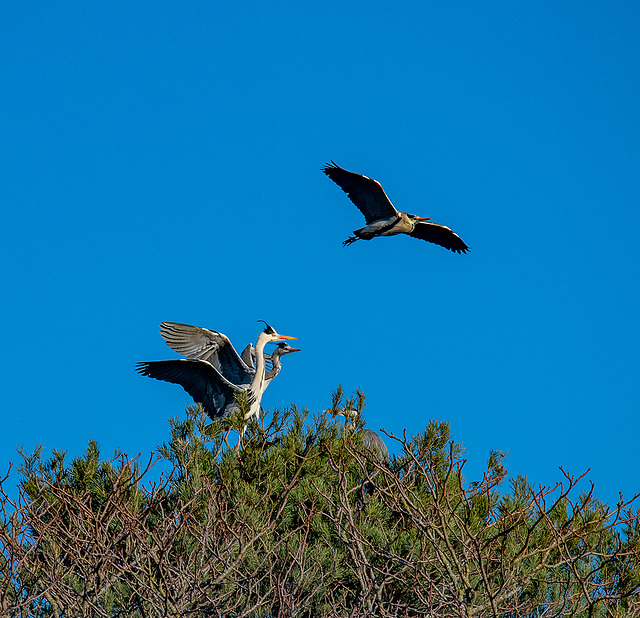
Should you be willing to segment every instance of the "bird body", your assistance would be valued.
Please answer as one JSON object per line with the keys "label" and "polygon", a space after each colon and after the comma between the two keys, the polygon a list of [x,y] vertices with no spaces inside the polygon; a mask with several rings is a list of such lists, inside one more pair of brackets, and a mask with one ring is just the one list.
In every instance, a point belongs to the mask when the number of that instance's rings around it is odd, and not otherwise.
{"label": "bird body", "polygon": [[355,236],[345,241],[345,244],[350,244],[358,239],[369,240],[377,236],[388,236],[400,234],[412,234],[417,222],[416,219],[404,212],[400,212],[388,218],[378,220],[364,227],[354,231]]}
{"label": "bird body", "polygon": [[332,161],[321,169],[329,178],[339,185],[365,217],[367,225],[353,232],[354,235],[344,240],[343,245],[347,246],[360,239],[369,240],[378,236],[388,236],[404,234],[436,244],[458,253],[465,253],[470,249],[463,240],[448,227],[431,221],[426,217],[421,217],[396,210],[384,191],[380,183],[366,176],[345,170]]}
{"label": "bird body", "polygon": [[[389,463],[390,459],[388,450],[383,440],[377,432],[367,428],[364,428],[359,431],[362,446],[367,450],[373,453],[380,462]],[[345,425],[352,425],[352,419],[358,416],[358,411],[348,408],[333,410],[325,410],[325,412],[335,415],[339,415],[345,418]]]}
{"label": "bird body", "polygon": [[[136,370],[141,374],[157,379],[181,385],[193,398],[197,403],[201,403],[206,413],[213,419],[227,417],[241,408],[237,400],[239,394],[246,393],[250,407],[244,414],[245,419],[259,415],[262,395],[270,381],[280,369],[280,355],[298,350],[287,345],[277,349],[284,350],[276,354],[278,369],[270,378],[266,377],[264,348],[267,343],[296,338],[279,334],[269,325],[260,334],[255,345],[256,365],[251,374],[248,367],[238,383],[231,382],[211,360],[219,362],[220,358],[210,354],[207,361],[197,358],[178,359],[137,363]],[[198,352],[192,345],[191,354]],[[250,373],[251,379],[246,379]],[[224,337],[221,333],[215,333]]]}
{"label": "bird body", "polygon": [[376,431],[365,428],[361,430],[361,439],[363,447],[368,450],[373,452],[375,454],[379,461],[388,463],[390,459],[388,450],[380,435]]}

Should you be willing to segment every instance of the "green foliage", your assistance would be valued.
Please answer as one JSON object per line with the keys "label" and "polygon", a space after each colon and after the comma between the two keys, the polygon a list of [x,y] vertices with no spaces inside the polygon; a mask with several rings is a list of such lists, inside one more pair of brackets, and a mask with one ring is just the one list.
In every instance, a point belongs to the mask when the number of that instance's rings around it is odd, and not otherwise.
{"label": "green foliage", "polygon": [[[68,464],[60,451],[44,461],[41,449],[23,457],[20,502],[12,505],[4,493],[1,529],[0,614],[12,616],[453,616],[628,616],[638,611],[640,528],[639,515],[630,502],[611,509],[596,500],[592,490],[572,498],[578,480],[567,475],[555,488],[535,488],[522,476],[501,487],[506,475],[502,453],[491,452],[482,479],[470,483],[464,477],[463,449],[451,440],[448,423],[430,423],[424,432],[410,438],[389,436],[401,453],[387,465],[362,448],[358,432],[364,425],[360,416],[349,424],[293,407],[275,411],[267,425],[250,420],[240,449],[230,444],[229,431],[243,429],[242,416],[210,425],[199,407],[188,408],[186,418],[170,421],[171,438],[158,451],[173,469],[151,483],[152,458],[144,468],[120,453],[113,460],[102,460],[96,442],[90,442],[85,455]],[[340,389],[334,396],[333,408],[346,407],[362,412],[365,397],[345,401]]]}

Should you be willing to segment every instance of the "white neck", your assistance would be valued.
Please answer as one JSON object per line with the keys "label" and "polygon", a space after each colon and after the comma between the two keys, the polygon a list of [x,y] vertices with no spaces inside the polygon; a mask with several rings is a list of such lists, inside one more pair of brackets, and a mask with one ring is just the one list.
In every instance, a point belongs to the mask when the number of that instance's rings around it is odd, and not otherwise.
{"label": "white neck", "polygon": [[267,342],[266,339],[266,335],[264,332],[259,335],[255,345],[256,363],[256,371],[250,385],[250,389],[254,396],[254,400],[245,418],[248,418],[254,415],[259,415],[260,402],[263,389],[263,385],[265,374],[264,348]]}

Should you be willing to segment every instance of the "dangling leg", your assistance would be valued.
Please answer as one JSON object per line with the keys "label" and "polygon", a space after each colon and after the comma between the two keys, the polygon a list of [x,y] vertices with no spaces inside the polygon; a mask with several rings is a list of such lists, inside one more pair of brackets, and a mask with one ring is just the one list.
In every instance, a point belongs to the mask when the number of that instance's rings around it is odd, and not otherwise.
{"label": "dangling leg", "polygon": [[239,433],[239,437],[236,449],[239,453],[239,451],[242,445],[243,439],[246,429],[246,423],[244,423],[242,428],[240,432]]}
{"label": "dangling leg", "polygon": [[224,437],[224,441],[227,447],[227,448],[231,448],[228,442],[228,436],[231,430],[230,426],[226,431]]}

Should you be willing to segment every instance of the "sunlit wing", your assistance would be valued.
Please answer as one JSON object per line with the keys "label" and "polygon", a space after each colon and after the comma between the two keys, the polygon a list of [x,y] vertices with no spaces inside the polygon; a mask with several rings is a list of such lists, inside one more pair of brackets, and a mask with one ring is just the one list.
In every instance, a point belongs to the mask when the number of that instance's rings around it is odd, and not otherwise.
{"label": "sunlit wing", "polygon": [[162,322],[160,326],[161,335],[169,347],[190,359],[204,360],[210,363],[233,384],[245,384],[250,382],[255,372],[253,365],[247,363],[240,357],[228,338],[222,333],[204,328],[180,323],[168,322]]}
{"label": "sunlit wing", "polygon": [[364,216],[367,224],[371,223],[380,219],[386,219],[396,214],[396,210],[390,201],[379,182],[366,176],[345,170],[332,161],[321,169],[329,178],[339,185]]}
{"label": "sunlit wing", "polygon": [[415,238],[421,239],[441,246],[457,253],[465,253],[470,249],[463,240],[449,228],[443,225],[431,222],[421,222],[416,224],[415,228],[409,235]]}

